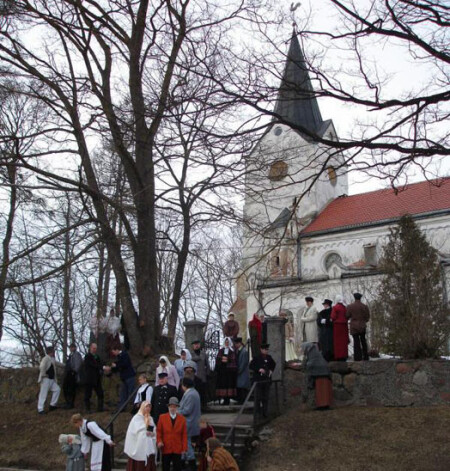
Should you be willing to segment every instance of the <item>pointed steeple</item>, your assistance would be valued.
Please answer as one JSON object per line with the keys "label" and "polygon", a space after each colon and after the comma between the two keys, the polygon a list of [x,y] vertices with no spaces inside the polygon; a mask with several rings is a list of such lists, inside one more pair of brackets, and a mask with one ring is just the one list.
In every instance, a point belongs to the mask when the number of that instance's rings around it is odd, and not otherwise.
{"label": "pointed steeple", "polygon": [[274,112],[290,123],[301,126],[314,133],[318,132],[323,122],[319,108],[307,69],[305,61],[297,36],[294,30],[290,45],[283,76],[279,90]]}

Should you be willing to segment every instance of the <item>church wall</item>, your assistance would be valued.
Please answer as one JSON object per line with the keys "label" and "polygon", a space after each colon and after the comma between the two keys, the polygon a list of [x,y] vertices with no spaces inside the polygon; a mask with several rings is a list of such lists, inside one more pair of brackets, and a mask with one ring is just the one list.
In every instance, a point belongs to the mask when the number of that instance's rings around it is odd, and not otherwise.
{"label": "church wall", "polygon": [[[301,239],[301,279],[306,280],[313,280],[322,276],[340,277],[341,273],[337,270],[327,270],[326,265],[327,257],[336,252],[342,260],[343,265],[358,268],[364,267],[365,259],[364,245],[375,245],[378,259],[382,254],[382,247],[387,243],[389,234],[389,225],[375,227],[370,227],[358,230],[336,233],[330,233],[325,235]],[[447,236],[450,232],[450,219],[446,217],[435,217],[416,221],[425,233],[430,244],[442,253],[450,253],[450,240]]]}

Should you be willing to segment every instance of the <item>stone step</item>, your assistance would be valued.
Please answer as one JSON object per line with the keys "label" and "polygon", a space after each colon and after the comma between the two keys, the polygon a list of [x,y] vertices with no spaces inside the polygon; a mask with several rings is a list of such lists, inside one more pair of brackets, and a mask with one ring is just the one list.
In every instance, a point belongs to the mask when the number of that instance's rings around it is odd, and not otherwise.
{"label": "stone step", "polygon": [[[240,410],[242,406],[237,404],[223,405],[209,404],[206,410],[205,409],[205,413],[238,413]],[[246,405],[243,412],[248,413],[253,412],[253,406],[254,406],[253,402],[250,402],[246,404]]]}

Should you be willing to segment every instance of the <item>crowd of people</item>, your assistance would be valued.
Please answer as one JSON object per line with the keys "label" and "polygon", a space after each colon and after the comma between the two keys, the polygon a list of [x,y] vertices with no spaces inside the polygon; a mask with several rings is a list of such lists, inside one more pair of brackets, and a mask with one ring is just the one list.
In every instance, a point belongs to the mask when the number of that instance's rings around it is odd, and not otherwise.
{"label": "crowd of people", "polygon": [[[214,430],[201,415],[208,401],[208,384],[212,372],[200,339],[191,343],[191,350],[183,348],[178,359],[172,364],[166,355],[159,356],[154,386],[146,374],[140,374],[132,408],[133,417],[128,427],[124,450],[129,458],[127,471],[151,471],[156,469],[156,463],[161,461],[163,471],[188,469],[192,470],[237,471],[237,465],[233,458],[221,445],[215,436]],[[279,315],[286,319],[286,361],[303,356],[309,388],[315,389],[316,407],[329,408],[332,391],[328,361],[346,361],[348,357],[349,334],[354,338],[354,361],[369,360],[365,334],[370,315],[368,307],[361,302],[362,294],[354,293],[354,302],[345,307],[341,297],[336,297],[334,305],[330,299],[323,300],[321,312],[317,310],[312,297],[305,297],[306,305],[293,325],[290,311],[281,310]],[[239,332],[239,325],[231,312],[223,327],[224,341],[215,359],[215,399],[228,406],[231,401],[242,405],[248,396],[252,379],[256,384],[254,392],[254,407],[257,415],[267,418],[271,383],[276,364],[269,352],[267,340],[267,325],[263,315],[255,314],[248,325],[252,360]],[[97,398],[97,411],[104,411],[103,375],[119,374],[121,386],[118,406],[122,410],[136,389],[136,373],[127,350],[118,342],[114,325],[114,333],[107,343],[110,347],[108,365],[103,362],[97,352],[97,344],[92,342],[84,359],[74,344],[70,345],[70,352],[65,365],[63,388],[67,409],[74,408],[77,389],[83,375],[85,413],[91,413],[91,399],[94,392]],[[110,447],[114,446],[112,439],[96,422],[88,420],[80,414],[73,414],[71,422],[78,431],[78,435],[60,435],[61,450],[67,455],[67,471],[84,470],[84,461],[90,451],[90,470],[101,471],[110,469]],[[48,347],[39,369],[40,392],[38,399],[38,414],[44,414],[46,397],[51,393],[49,412],[57,408],[60,392],[58,384],[54,347]]]}
{"label": "crowd of people", "polygon": [[330,299],[325,299],[322,304],[323,308],[320,312],[314,305],[314,299],[309,296],[305,298],[306,306],[299,315],[296,325],[296,335],[297,351],[300,356],[304,355],[302,344],[306,342],[317,344],[321,353],[326,361],[346,361],[349,355],[348,350],[351,335],[353,339],[354,361],[368,361],[369,357],[366,336],[367,323],[371,320],[368,306],[361,302],[362,294],[355,292],[353,296],[355,301],[346,306],[341,295],[336,296],[334,305]]}

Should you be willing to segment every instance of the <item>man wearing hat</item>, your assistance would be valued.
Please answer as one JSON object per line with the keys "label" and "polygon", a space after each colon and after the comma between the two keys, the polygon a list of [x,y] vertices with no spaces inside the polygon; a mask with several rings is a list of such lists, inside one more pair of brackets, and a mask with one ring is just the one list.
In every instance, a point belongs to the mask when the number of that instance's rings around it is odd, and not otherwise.
{"label": "man wearing hat", "polygon": [[207,385],[208,377],[210,372],[208,360],[206,354],[202,348],[200,340],[194,340],[192,343],[193,352],[192,355],[192,361],[196,362],[195,384],[200,396],[202,408],[206,408],[207,402]]}
{"label": "man wearing hat", "polygon": [[73,409],[74,407],[77,388],[78,383],[80,382],[79,373],[83,360],[82,356],[77,350],[76,344],[72,343],[69,348],[70,352],[65,365],[65,370],[63,384],[63,390],[67,409]]}
{"label": "man wearing hat", "polygon": [[243,404],[248,392],[250,387],[249,364],[249,355],[247,350],[244,346],[242,341],[242,337],[237,337],[233,339],[233,341],[237,358],[237,381],[236,385],[237,389],[237,399],[239,404]]}
{"label": "man wearing hat", "polygon": [[228,337],[233,338],[237,336],[238,336],[239,330],[239,324],[235,319],[234,313],[230,312],[228,315],[228,319],[225,323],[223,327],[223,331],[224,337]]}
{"label": "man wearing hat", "polygon": [[302,343],[309,342],[318,343],[318,335],[317,320],[318,312],[316,308],[313,304],[314,300],[312,297],[308,296],[305,299],[306,305],[303,309],[298,315],[297,332],[296,338],[297,342],[297,349],[300,353],[300,347]]}
{"label": "man wearing hat", "polygon": [[185,376],[182,382],[182,386],[184,393],[180,403],[179,413],[185,417],[187,423],[188,445],[186,456],[191,471],[196,471],[197,467],[195,457],[195,453],[192,444],[192,438],[199,436],[200,432],[199,420],[201,416],[201,403],[199,394],[194,387],[194,382],[192,379]]}
{"label": "man wearing hat", "polygon": [[362,294],[357,292],[353,294],[355,301],[347,306],[346,317],[350,319],[350,334],[352,335],[354,342],[354,361],[369,360],[367,345],[365,336],[366,334],[366,327],[367,323],[370,319],[369,307],[361,302]]}
{"label": "man wearing hat", "polygon": [[254,382],[258,383],[255,388],[255,411],[258,416],[262,413],[263,417],[268,417],[268,405],[271,382],[271,378],[276,366],[276,364],[272,357],[268,353],[270,344],[262,343],[260,349],[260,355],[252,359],[250,363],[250,369],[253,373],[253,378]]}
{"label": "man wearing hat", "polygon": [[151,414],[155,422],[157,425],[160,415],[168,412],[169,398],[177,396],[177,388],[174,386],[168,384],[168,375],[165,371],[158,374],[158,380],[159,384],[155,388],[151,400],[152,407],[151,410]]}
{"label": "man wearing hat", "polygon": [[162,454],[162,471],[169,471],[173,463],[173,471],[182,471],[181,461],[182,454],[187,452],[188,447],[187,428],[186,419],[178,413],[179,400],[175,397],[170,397],[168,404],[168,411],[160,416],[157,426],[157,433],[156,437],[157,445]]}
{"label": "man wearing hat", "polygon": [[326,299],[322,302],[323,310],[318,313],[317,323],[319,331],[319,347],[323,357],[328,362],[333,360],[333,326],[331,318],[332,304],[332,300]]}

